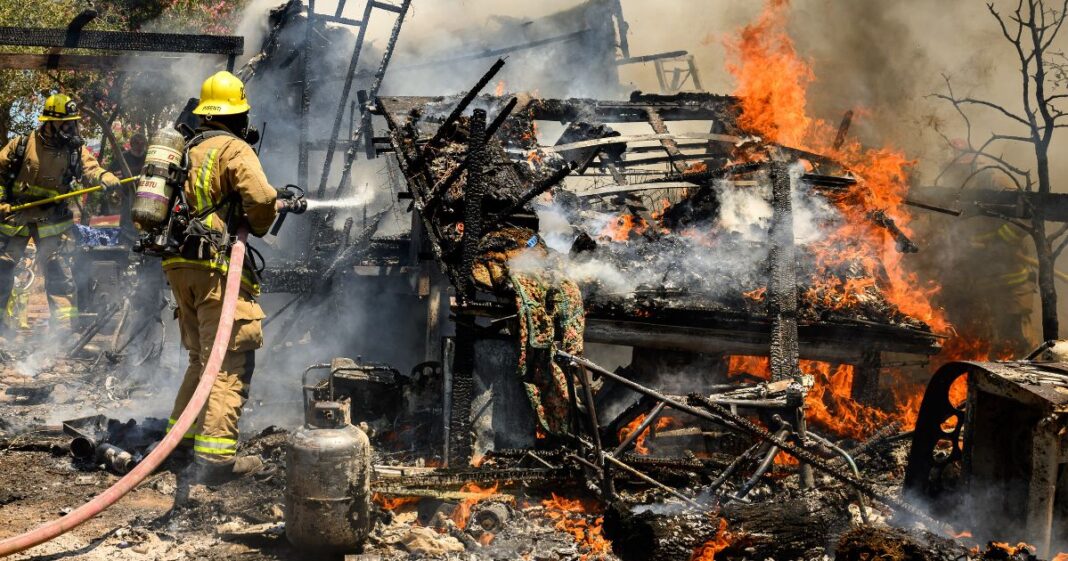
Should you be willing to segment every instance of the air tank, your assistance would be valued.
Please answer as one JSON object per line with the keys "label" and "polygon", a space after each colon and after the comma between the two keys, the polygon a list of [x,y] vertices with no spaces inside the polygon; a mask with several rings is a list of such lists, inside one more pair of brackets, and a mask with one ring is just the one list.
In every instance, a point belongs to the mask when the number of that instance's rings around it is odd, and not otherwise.
{"label": "air tank", "polygon": [[288,441],[286,460],[285,526],[287,539],[296,547],[334,553],[351,553],[357,551],[372,530],[370,485],[371,449],[367,435],[350,424],[348,401],[335,401],[331,392],[328,399],[316,400],[316,386],[308,386],[306,370],[304,389],[305,422],[302,428],[293,433]]}
{"label": "air tank", "polygon": [[185,139],[182,134],[170,127],[165,127],[156,132],[152,137],[146,152],[145,162],[136,187],[135,196],[131,206],[131,219],[141,231],[148,231],[158,226],[167,220],[177,180],[176,170],[181,167],[185,146]]}

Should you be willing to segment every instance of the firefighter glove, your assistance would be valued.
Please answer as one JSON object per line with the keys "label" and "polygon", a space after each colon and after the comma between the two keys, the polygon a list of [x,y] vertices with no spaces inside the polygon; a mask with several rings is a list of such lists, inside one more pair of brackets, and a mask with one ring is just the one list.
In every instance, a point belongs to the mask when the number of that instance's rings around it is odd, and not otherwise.
{"label": "firefighter glove", "polygon": [[105,188],[106,191],[112,191],[118,189],[122,185],[118,177],[111,173],[106,173],[101,176],[101,183]]}

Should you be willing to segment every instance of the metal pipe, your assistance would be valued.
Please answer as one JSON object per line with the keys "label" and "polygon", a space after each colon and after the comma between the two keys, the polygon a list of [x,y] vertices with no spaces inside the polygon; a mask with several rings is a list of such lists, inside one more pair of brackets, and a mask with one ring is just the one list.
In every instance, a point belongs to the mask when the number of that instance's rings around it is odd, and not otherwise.
{"label": "metal pipe", "polygon": [[[809,433],[808,437],[813,439],[823,444],[833,451],[838,454],[846,461],[857,478],[861,477],[859,469],[851,455],[843,449],[838,446],[827,439],[813,433]],[[863,493],[858,492],[857,495],[861,510],[861,515],[862,521],[866,524],[870,523],[867,512],[867,500]]]}
{"label": "metal pipe", "polygon": [[[769,469],[780,450],[778,447],[772,444],[766,453],[764,458],[752,475],[739,489],[732,497],[736,500],[743,500]],[[790,429],[781,429],[779,432],[775,433],[779,438],[784,438]]]}
{"label": "metal pipe", "polygon": [[[573,369],[578,371],[578,376],[583,388],[583,393],[590,425],[590,432],[592,433],[593,441],[598,457],[603,458],[604,452],[601,440],[599,423],[592,390],[592,382],[586,369],[580,367]],[[603,480],[603,492],[607,500],[613,500],[615,493],[614,486],[610,471],[602,458]]]}
{"label": "metal pipe", "polygon": [[176,423],[151,453],[132,470],[113,485],[90,501],[59,519],[48,522],[22,534],[0,541],[0,558],[31,548],[61,535],[95,516],[115,503],[157,469],[181,441],[192,426],[208,399],[229,345],[240,288],[246,247],[247,229],[241,229],[232,247],[224,294],[221,314],[212,348],[199,382],[188,404],[179,417]]}

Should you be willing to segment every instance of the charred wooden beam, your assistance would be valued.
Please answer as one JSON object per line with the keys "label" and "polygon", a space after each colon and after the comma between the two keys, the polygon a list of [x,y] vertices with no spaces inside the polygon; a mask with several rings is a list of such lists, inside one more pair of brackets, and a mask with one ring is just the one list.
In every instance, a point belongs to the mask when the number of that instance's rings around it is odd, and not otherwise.
{"label": "charred wooden beam", "polygon": [[82,30],[72,34],[65,28],[46,28],[0,27],[0,45],[31,47],[62,48],[159,52],[239,55],[244,52],[244,38],[239,36],[228,36],[158,33]]}
{"label": "charred wooden beam", "polygon": [[453,125],[459,118],[479,93],[500,70],[505,64],[504,59],[498,59],[491,67],[467,93],[461,99],[439,127],[432,138],[426,144],[420,158],[417,162],[422,162],[431,149],[437,145],[450,131]]}
{"label": "charred wooden beam", "polygon": [[832,145],[833,150],[839,150],[844,143],[849,131],[854,114],[854,110],[848,110],[844,115],[837,132],[836,137]]}
{"label": "charred wooden beam", "polygon": [[[661,138],[660,142],[669,157],[674,168],[680,173],[684,173],[688,168],[687,164],[683,161],[683,156],[673,138]],[[656,108],[648,108],[646,112],[649,124],[654,131],[659,135],[669,135],[670,132],[664,122]]]}
{"label": "charred wooden beam", "polygon": [[[326,184],[330,174],[334,151],[337,144],[337,137],[340,131],[351,89],[352,84],[362,51],[369,18],[374,7],[372,2],[366,3],[361,22],[354,22],[350,25],[359,25],[359,30],[353,48],[345,78],[338,102],[338,106],[330,135],[319,185],[316,194],[317,198],[322,199],[326,192]],[[330,20],[329,16],[317,16],[317,19]],[[309,48],[306,44],[305,51]]]}
{"label": "charred wooden beam", "polygon": [[887,230],[895,240],[896,249],[900,253],[915,253],[919,251],[919,247],[897,226],[895,221],[885,211],[879,210],[868,213],[868,218],[875,224]]}
{"label": "charred wooden beam", "polygon": [[770,257],[771,271],[768,287],[768,314],[772,319],[770,353],[771,380],[776,381],[796,378],[800,375],[799,362],[797,313],[798,305],[796,275],[796,251],[793,233],[793,220],[791,198],[791,180],[788,165],[774,162],[770,168],[769,173],[772,186],[772,198],[773,214],[770,232]]}
{"label": "charred wooden beam", "polygon": [[472,270],[481,239],[483,222],[482,200],[486,193],[485,177],[484,176],[488,161],[485,144],[486,111],[476,108],[470,121],[468,150],[469,160],[467,180],[464,192],[464,231],[462,243],[461,288],[460,297],[466,301],[473,300],[475,291],[472,275]]}

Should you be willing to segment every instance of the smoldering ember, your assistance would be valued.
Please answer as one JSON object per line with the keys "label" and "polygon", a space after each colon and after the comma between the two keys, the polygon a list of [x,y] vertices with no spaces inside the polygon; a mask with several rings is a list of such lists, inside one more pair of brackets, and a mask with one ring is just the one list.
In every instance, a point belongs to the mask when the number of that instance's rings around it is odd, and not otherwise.
{"label": "smoldering ember", "polygon": [[1068,0],[937,1],[764,0],[747,2],[602,0],[216,0],[0,2],[0,556],[16,559],[677,560],[1068,560],[1068,343],[1060,336],[1058,292],[1067,282],[1068,180],[1068,55]]}

